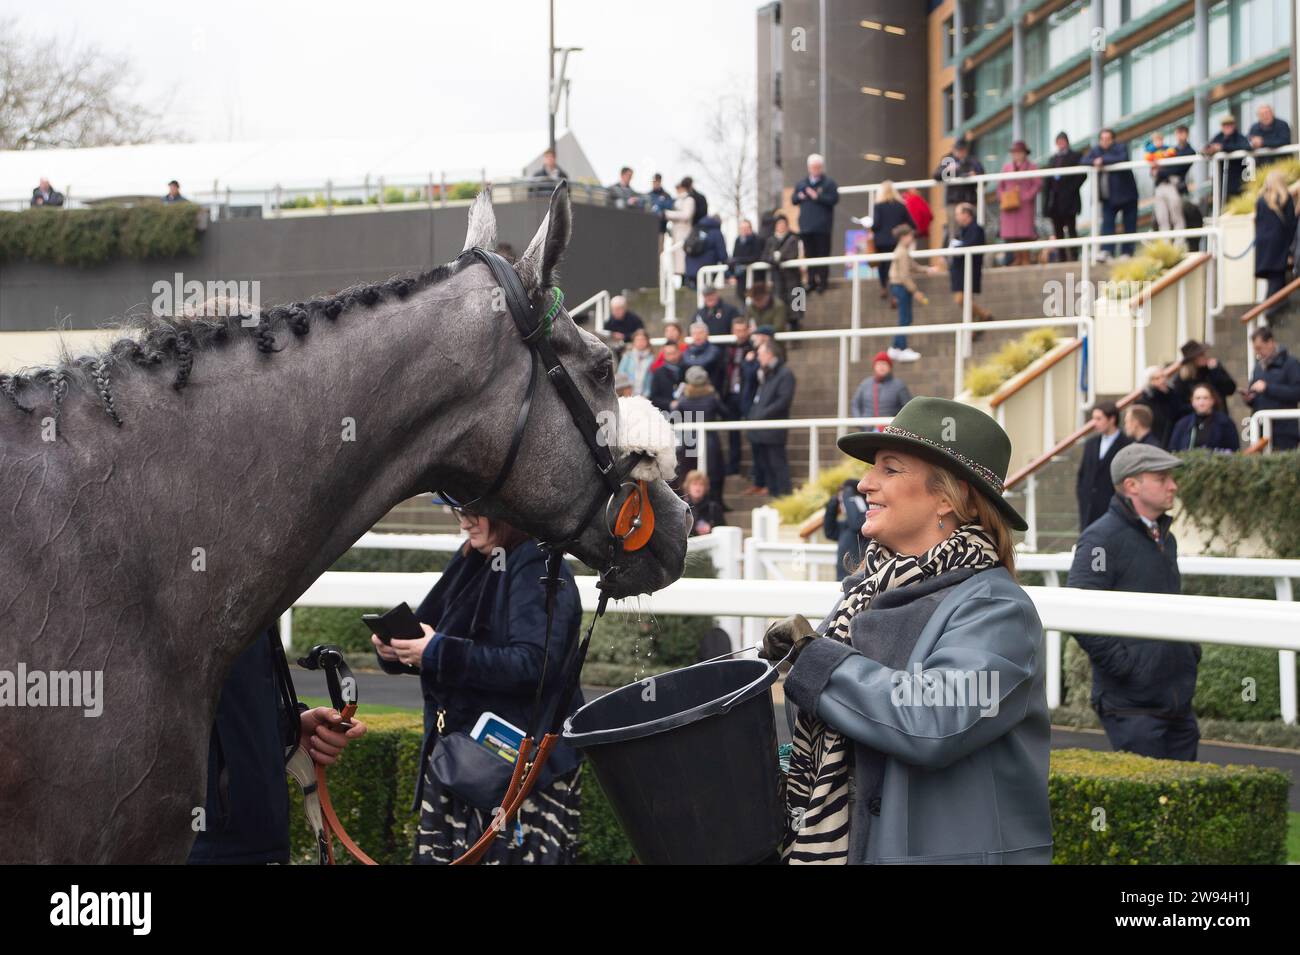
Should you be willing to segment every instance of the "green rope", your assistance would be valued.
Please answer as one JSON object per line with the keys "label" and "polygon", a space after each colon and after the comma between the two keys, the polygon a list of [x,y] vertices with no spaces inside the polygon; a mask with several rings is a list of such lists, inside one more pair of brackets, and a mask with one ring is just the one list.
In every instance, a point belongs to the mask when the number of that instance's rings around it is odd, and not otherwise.
{"label": "green rope", "polygon": [[542,319],[543,333],[546,337],[550,337],[552,329],[552,320],[558,313],[562,305],[564,299],[564,295],[561,289],[557,287],[552,287],[553,299],[552,304]]}

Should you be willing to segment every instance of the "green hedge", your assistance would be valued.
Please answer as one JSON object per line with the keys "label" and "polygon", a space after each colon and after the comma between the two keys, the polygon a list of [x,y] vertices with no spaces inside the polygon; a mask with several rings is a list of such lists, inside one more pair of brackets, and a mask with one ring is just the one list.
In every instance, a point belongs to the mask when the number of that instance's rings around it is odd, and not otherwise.
{"label": "green hedge", "polygon": [[195,255],[199,244],[198,221],[199,207],[188,203],[167,204],[159,202],[127,207],[101,207],[88,209],[35,208],[17,212],[0,212],[0,263],[24,261],[83,267],[97,265],[122,258],[144,260]]}
{"label": "green hedge", "polygon": [[1055,864],[1281,864],[1285,862],[1288,777],[1279,770],[1242,766],[1218,766],[1206,763],[1157,760],[1126,753],[1062,750],[1052,752],[1049,786],[1053,825]]}
{"label": "green hedge", "polygon": [[1203,530],[1212,535],[1212,539],[1231,547],[1239,539],[1258,535],[1277,558],[1300,559],[1300,509],[1295,505],[1300,499],[1300,451],[1252,455],[1215,453],[1204,450],[1179,452],[1184,464],[1177,471],[1181,509]]}
{"label": "green hedge", "polygon": [[[1055,845],[1054,861],[1063,864],[1277,864],[1285,861],[1288,777],[1278,770],[1157,760],[1126,754],[1062,749],[1052,753],[1049,783]],[[368,733],[350,745],[328,774],[335,809],[358,845],[382,864],[409,864],[417,818],[411,811],[422,733],[419,716],[387,713],[366,718]],[[579,859],[584,864],[623,864],[632,860],[632,850],[587,763],[584,767]],[[315,863],[315,843],[306,825],[297,785],[289,781],[291,813],[291,855],[294,863]],[[347,855],[336,845],[336,859]]]}

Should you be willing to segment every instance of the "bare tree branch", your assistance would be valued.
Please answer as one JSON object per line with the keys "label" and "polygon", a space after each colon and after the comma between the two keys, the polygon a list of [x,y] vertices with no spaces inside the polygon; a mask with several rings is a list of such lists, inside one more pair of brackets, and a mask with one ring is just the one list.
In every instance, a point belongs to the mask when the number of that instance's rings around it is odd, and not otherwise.
{"label": "bare tree branch", "polygon": [[756,108],[752,95],[733,91],[714,99],[697,140],[701,144],[681,147],[682,160],[699,170],[695,178],[703,183],[719,197],[719,211],[725,210],[725,216],[736,221],[754,215],[756,164]]}
{"label": "bare tree branch", "polygon": [[15,19],[0,20],[0,149],[24,149],[115,145],[145,141],[160,134],[160,116],[130,98],[135,84],[134,71],[125,59],[110,55],[93,46],[68,47],[58,39],[33,40],[20,33]]}

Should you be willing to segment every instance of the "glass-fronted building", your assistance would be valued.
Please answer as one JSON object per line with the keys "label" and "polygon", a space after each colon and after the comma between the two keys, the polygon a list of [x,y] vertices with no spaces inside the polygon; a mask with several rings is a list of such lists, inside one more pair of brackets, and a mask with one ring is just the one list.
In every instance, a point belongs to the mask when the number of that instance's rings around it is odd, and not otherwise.
{"label": "glass-fronted building", "polygon": [[[1009,143],[1023,138],[1040,165],[1052,154],[1056,133],[1065,132],[1077,148],[1092,143],[1100,127],[1112,127],[1137,159],[1149,134],[1162,131],[1171,139],[1175,125],[1189,125],[1191,145],[1200,148],[1218,131],[1220,115],[1233,112],[1243,133],[1250,128],[1259,105],[1270,104],[1277,116],[1291,123],[1295,117],[1293,28],[1294,0],[930,0],[932,68],[931,159],[936,162],[957,136],[967,135],[987,170],[996,171],[1008,160]],[[1137,177],[1144,196],[1151,192],[1150,176]]]}
{"label": "glass-fronted building", "polygon": [[[1257,106],[1267,103],[1294,128],[1296,117],[1294,20],[1300,0],[894,0],[776,0],[758,9],[758,170],[760,203],[776,205],[803,172],[802,157],[813,151],[826,154],[832,174],[843,184],[926,177],[957,136],[967,136],[988,171],[1001,169],[1013,140],[1024,139],[1040,165],[1051,155],[1056,134],[1065,131],[1077,148],[1092,144],[1100,127],[1111,126],[1137,159],[1149,134],[1188,124],[1192,146],[1201,147],[1218,131],[1218,117],[1231,110],[1244,133],[1254,123]],[[1137,177],[1145,195],[1151,191],[1150,176]],[[925,102],[924,121],[918,123],[917,102]]]}

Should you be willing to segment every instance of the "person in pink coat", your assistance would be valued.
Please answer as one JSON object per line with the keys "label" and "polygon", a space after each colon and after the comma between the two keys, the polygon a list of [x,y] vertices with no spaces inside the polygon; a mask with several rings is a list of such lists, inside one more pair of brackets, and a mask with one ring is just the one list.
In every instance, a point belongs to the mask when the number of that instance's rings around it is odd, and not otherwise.
{"label": "person in pink coat", "polygon": [[[1035,214],[1035,200],[1042,184],[1039,178],[1020,178],[998,181],[997,192],[1001,212],[1000,231],[1002,240],[1008,242],[1033,240],[1037,237],[1034,220]],[[1010,148],[1011,160],[1002,167],[1002,172],[1033,170],[1038,168],[1029,158],[1029,150],[1024,140],[1017,140]],[[1026,251],[1016,251],[1010,265],[1028,265],[1031,261],[1031,253]]]}

